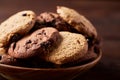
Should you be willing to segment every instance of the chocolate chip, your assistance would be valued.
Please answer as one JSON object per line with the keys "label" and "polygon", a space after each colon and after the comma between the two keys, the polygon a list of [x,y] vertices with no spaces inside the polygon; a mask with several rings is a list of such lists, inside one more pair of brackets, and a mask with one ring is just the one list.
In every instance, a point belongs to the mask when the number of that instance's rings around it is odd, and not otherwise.
{"label": "chocolate chip", "polygon": [[27,44],[31,43],[32,41],[31,40],[27,40],[26,43]]}
{"label": "chocolate chip", "polygon": [[44,42],[40,44],[42,48],[47,49],[49,49],[47,48],[51,46],[51,42],[49,41],[45,42]]}
{"label": "chocolate chip", "polygon": [[80,42],[81,41],[77,40],[78,44],[80,44]]}
{"label": "chocolate chip", "polygon": [[42,38],[39,39],[42,40]]}
{"label": "chocolate chip", "polygon": [[[30,16],[30,14],[27,15]],[[33,18],[32,17],[32,19],[33,19]]]}
{"label": "chocolate chip", "polygon": [[46,35],[46,34],[45,30],[42,30],[42,34],[45,35]]}
{"label": "chocolate chip", "polygon": [[38,33],[38,35],[41,35],[41,33]]}
{"label": "chocolate chip", "polygon": [[42,30],[42,35],[45,31],[46,30]]}
{"label": "chocolate chip", "polygon": [[21,37],[21,35],[17,33],[13,35],[10,40],[10,43],[18,41]]}
{"label": "chocolate chip", "polygon": [[25,13],[23,14],[21,15],[23,16],[27,16],[27,14]]}
{"label": "chocolate chip", "polygon": [[46,35],[45,31],[43,34]]}

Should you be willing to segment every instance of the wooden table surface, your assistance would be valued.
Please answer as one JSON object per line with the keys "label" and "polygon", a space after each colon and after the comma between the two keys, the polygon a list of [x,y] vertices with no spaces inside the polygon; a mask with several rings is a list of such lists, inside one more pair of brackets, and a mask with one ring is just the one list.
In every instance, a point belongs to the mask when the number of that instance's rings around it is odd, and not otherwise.
{"label": "wooden table surface", "polygon": [[[120,42],[120,2],[118,1],[98,1],[82,0],[84,1],[76,0],[18,0],[0,0],[0,23],[6,19],[11,15],[19,11],[23,10],[27,10],[29,9],[34,11],[38,14],[45,11],[50,11],[55,12],[56,10],[56,6],[59,5],[65,6],[76,9],[78,12],[86,16],[93,24],[96,28],[98,32],[102,37],[103,44],[102,46],[103,54],[102,58],[98,64],[93,68],[81,76],[79,76],[75,79],[73,80],[120,80]],[[0,80],[5,80],[4,78],[0,77]]]}

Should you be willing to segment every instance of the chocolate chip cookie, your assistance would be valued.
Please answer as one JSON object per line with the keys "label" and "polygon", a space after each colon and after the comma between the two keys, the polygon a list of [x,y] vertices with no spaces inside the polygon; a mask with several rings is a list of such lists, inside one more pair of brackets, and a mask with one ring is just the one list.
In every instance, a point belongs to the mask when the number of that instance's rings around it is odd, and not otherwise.
{"label": "chocolate chip cookie", "polygon": [[66,63],[71,62],[78,60],[78,59],[83,57],[87,52],[88,50],[88,46],[87,41],[83,35],[69,32],[63,31],[61,33],[60,31],[61,38],[62,36],[62,40],[61,42],[56,49],[55,49],[50,53],[48,54],[44,57],[46,61],[47,60],[49,62],[51,62],[55,64],[61,65]]}
{"label": "chocolate chip cookie", "polygon": [[73,9],[62,6],[58,6],[57,9],[57,13],[67,22],[75,29],[80,33],[81,33],[85,36],[87,37],[94,38],[96,39],[97,37],[97,31],[96,30],[89,20],[82,15],[78,13],[78,12]]}
{"label": "chocolate chip cookie", "polygon": [[35,22],[36,18],[36,14],[32,11],[28,10],[29,11],[22,11],[17,13],[10,17],[6,20],[0,24],[0,54],[2,54],[6,53],[6,51],[9,46],[9,44],[15,40],[17,40],[17,38],[22,36],[28,33],[29,31],[33,26]]}
{"label": "chocolate chip cookie", "polygon": [[20,58],[27,58],[38,55],[38,56],[41,55],[48,53],[52,50],[53,46],[56,45],[58,40],[59,40],[60,36],[59,32],[55,28],[49,27],[45,27],[47,28],[42,28],[37,30],[31,34],[27,36],[26,36],[17,42],[12,43],[8,51],[9,55],[13,56],[11,57]]}

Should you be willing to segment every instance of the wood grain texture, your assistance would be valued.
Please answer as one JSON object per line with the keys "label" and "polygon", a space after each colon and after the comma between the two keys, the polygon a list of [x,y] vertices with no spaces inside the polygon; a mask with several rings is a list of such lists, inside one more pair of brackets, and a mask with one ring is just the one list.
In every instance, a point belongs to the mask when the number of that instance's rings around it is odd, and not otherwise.
{"label": "wood grain texture", "polygon": [[[96,28],[99,34],[102,38],[102,42],[103,56],[99,64],[97,65],[96,66],[81,77],[78,76],[75,80],[116,80],[114,79],[120,80],[120,51],[119,53],[120,49],[120,1],[107,1],[109,0],[103,1],[91,1],[87,0],[83,1],[77,0],[40,0],[19,0],[21,1],[15,0],[1,0],[0,3],[0,23],[6,19],[11,15],[19,11],[29,9],[34,11],[38,14],[42,12],[49,11],[55,12],[56,11],[56,7],[57,5],[61,5],[66,6],[72,8],[76,10],[80,13],[86,16],[93,24]],[[0,78],[0,80],[4,80],[6,79]]]}

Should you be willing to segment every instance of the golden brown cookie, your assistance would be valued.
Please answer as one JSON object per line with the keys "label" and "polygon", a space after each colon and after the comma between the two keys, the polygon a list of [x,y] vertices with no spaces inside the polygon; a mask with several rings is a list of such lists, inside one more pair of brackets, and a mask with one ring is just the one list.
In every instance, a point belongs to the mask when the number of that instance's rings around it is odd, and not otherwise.
{"label": "golden brown cookie", "polygon": [[73,29],[75,29],[79,32],[86,36],[87,37],[97,38],[97,34],[96,30],[89,20],[82,15],[78,13],[78,12],[73,9],[62,6],[58,6],[57,9],[57,13],[67,22],[71,25],[73,25],[71,26],[75,28]]}
{"label": "golden brown cookie", "polygon": [[45,55],[47,56],[43,57],[49,62],[51,62],[59,65],[64,64],[69,62],[73,62],[73,61],[77,60],[82,57],[87,53],[88,49],[88,45],[87,41],[84,36],[80,34],[72,33],[64,31],[62,32],[60,32],[60,34],[62,38],[61,37],[62,41],[61,42],[56,49],[55,49],[50,53]]}
{"label": "golden brown cookie", "polygon": [[0,55],[6,53],[6,48],[9,47],[8,43],[9,45],[12,41],[12,39],[13,39],[17,36],[22,36],[26,34],[33,26],[34,25],[36,16],[34,12],[29,10],[27,11],[22,11],[17,13],[10,17],[6,20],[0,24]]}

